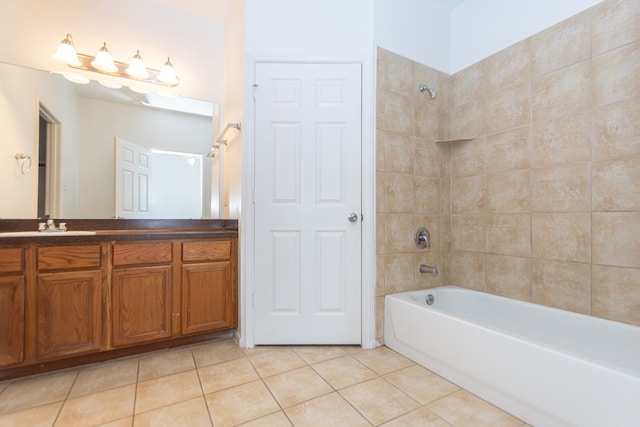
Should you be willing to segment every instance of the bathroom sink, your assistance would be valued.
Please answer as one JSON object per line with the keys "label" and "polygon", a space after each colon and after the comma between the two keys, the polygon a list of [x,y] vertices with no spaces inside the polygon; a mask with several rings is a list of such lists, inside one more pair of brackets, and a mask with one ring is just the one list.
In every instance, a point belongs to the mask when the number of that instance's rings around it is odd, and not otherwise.
{"label": "bathroom sink", "polygon": [[0,238],[7,237],[41,237],[64,236],[77,236],[94,235],[97,233],[94,231],[66,231],[62,232],[58,231],[46,231],[42,232],[38,231],[18,231],[14,232],[0,232]]}

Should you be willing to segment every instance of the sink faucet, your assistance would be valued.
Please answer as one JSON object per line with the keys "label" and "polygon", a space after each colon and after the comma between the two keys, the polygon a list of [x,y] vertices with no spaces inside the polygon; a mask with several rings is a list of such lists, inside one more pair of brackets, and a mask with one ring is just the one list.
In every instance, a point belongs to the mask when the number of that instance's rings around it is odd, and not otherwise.
{"label": "sink faucet", "polygon": [[57,227],[54,220],[47,216],[46,219],[46,223],[44,222],[40,222],[39,225],[38,230],[42,232],[53,231],[65,231],[67,230],[66,225],[66,223],[61,223]]}
{"label": "sink faucet", "polygon": [[420,274],[421,273],[430,273],[436,275],[438,274],[438,270],[437,267],[433,266],[430,266],[425,264],[421,264],[419,267]]}

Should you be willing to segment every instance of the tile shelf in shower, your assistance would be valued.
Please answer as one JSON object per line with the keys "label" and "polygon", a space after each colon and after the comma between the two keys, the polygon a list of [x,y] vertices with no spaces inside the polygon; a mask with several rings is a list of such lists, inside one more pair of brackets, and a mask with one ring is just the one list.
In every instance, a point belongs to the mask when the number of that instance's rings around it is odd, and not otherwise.
{"label": "tile shelf in shower", "polygon": [[451,144],[461,142],[468,142],[473,140],[475,138],[459,138],[457,139],[452,139],[438,140],[434,140],[435,143],[442,144]]}

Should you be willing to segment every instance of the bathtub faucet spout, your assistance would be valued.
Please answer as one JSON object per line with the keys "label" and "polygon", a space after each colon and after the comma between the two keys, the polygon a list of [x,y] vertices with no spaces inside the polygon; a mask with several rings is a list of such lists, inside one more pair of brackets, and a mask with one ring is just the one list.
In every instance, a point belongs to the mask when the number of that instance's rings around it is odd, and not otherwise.
{"label": "bathtub faucet spout", "polygon": [[420,274],[421,273],[430,273],[436,275],[438,274],[438,270],[437,267],[433,266],[430,266],[425,264],[421,264],[419,267]]}

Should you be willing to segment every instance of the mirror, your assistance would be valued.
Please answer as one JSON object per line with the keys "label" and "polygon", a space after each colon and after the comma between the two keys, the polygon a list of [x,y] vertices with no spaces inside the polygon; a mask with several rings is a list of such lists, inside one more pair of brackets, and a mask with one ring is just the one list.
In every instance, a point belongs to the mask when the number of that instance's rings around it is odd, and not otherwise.
{"label": "mirror", "polygon": [[[217,218],[220,213],[220,158],[205,157],[220,129],[218,105],[196,100],[162,98],[153,93],[143,95],[124,88],[116,90],[103,87],[96,82],[81,86],[67,81],[62,75],[0,63],[0,201],[0,218],[35,218],[47,214],[60,218],[83,218],[104,219],[116,217],[135,218],[116,211],[116,166],[115,138],[123,139],[152,151],[150,179],[157,184],[145,183],[150,208],[142,218]],[[183,177],[194,175],[201,185],[194,192],[202,196],[193,206],[201,206],[201,214],[168,207],[188,204],[181,200],[187,188],[193,190],[199,183],[182,182]],[[175,165],[186,162],[193,166],[201,165],[201,171],[192,173]],[[137,181],[129,183],[129,188],[145,187]],[[159,168],[163,163],[173,165],[166,169]]]}

